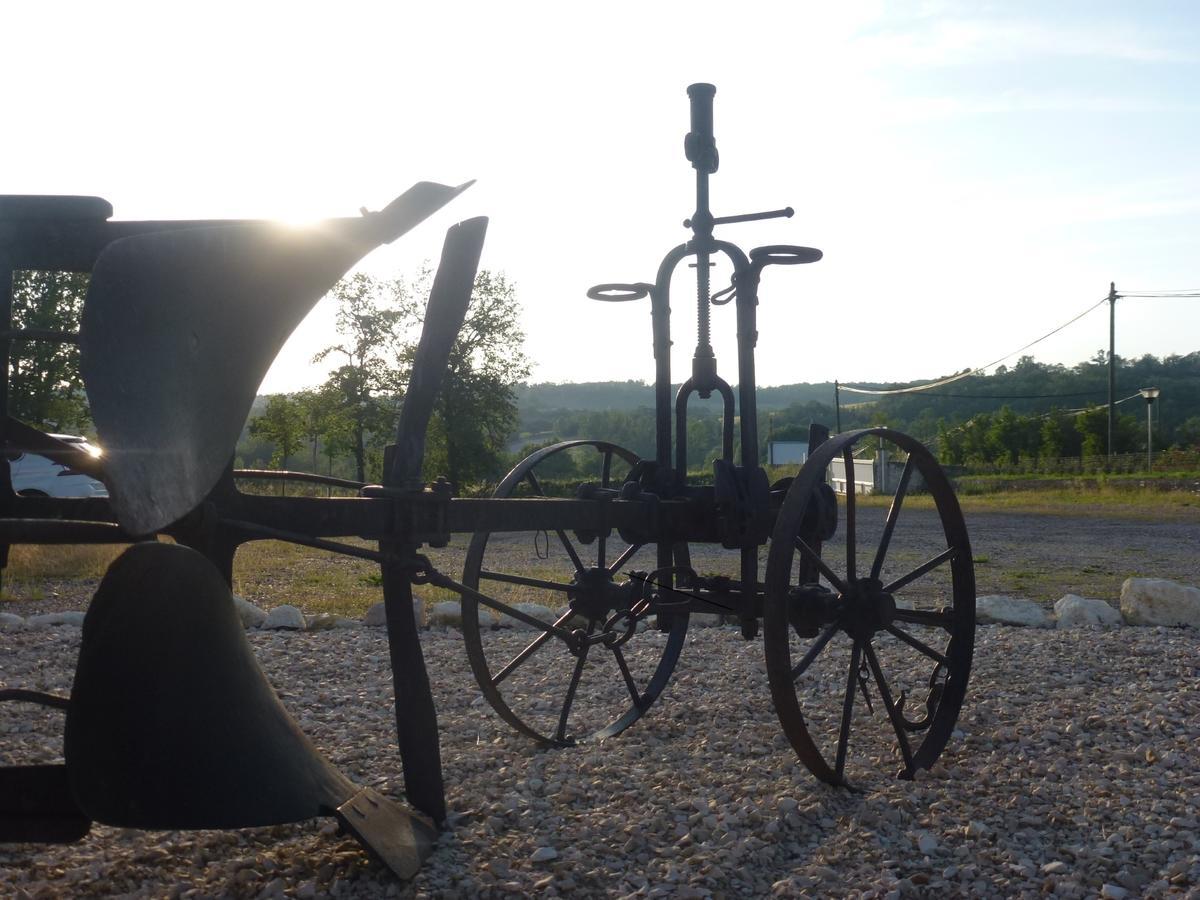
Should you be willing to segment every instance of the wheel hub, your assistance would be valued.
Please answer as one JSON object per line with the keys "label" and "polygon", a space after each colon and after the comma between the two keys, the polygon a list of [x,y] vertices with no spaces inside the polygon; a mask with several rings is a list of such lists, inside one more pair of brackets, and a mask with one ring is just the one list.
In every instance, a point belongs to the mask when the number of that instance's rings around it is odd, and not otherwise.
{"label": "wheel hub", "polygon": [[869,639],[877,632],[891,624],[895,617],[896,605],[892,594],[882,591],[882,584],[878,579],[857,579],[849,585],[849,589],[840,598],[842,605],[841,621],[846,631],[853,637],[863,640]]}
{"label": "wheel hub", "polygon": [[631,603],[631,593],[628,585],[619,585],[615,583],[613,574],[603,567],[593,567],[572,576],[573,589],[568,592],[568,604],[573,612],[591,621],[603,621],[609,618],[610,613],[619,610],[629,610]]}

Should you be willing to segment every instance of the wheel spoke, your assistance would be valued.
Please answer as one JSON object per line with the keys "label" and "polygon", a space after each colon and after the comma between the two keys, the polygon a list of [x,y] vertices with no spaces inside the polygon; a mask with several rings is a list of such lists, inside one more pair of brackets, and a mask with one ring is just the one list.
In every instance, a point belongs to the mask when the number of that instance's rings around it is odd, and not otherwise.
{"label": "wheel spoke", "polygon": [[913,762],[912,753],[901,715],[894,705],[891,694],[874,651],[869,641],[863,643],[864,652],[878,688],[887,713],[896,735],[906,769],[910,774],[913,770]]}
{"label": "wheel spoke", "polygon": [[645,544],[633,544],[626,548],[620,555],[607,569],[610,574],[614,574],[622,568]]}
{"label": "wheel spoke", "polygon": [[836,754],[835,771],[839,778],[844,778],[844,771],[851,725],[851,721],[861,659],[860,642],[856,639],[853,644],[848,672],[846,689],[844,697],[840,729]]}
{"label": "wheel spoke", "polygon": [[539,630],[552,632],[565,640],[569,637],[569,632],[564,631],[561,627],[547,623],[531,615],[464,585],[443,576],[432,575],[429,582],[436,586],[447,588],[460,594],[474,598],[477,603],[487,606],[496,611],[533,626]]}
{"label": "wheel spoke", "polygon": [[943,654],[935,650],[893,624],[884,625],[886,631],[905,643],[944,666],[949,666],[949,662]]}
{"label": "wheel spoke", "polygon": [[894,593],[956,556],[958,552],[958,547],[949,547],[944,551],[916,568],[907,574],[889,584],[881,589],[886,593]]}
{"label": "wheel spoke", "polygon": [[800,677],[807,670],[840,628],[838,623],[829,624],[798,664],[792,668],[791,673],[793,681]]}
{"label": "wheel spoke", "polygon": [[607,538],[602,535],[597,538],[597,559],[596,564],[597,568],[604,569],[606,565],[606,546]]}
{"label": "wheel spoke", "polygon": [[845,584],[822,559],[818,553],[813,549],[799,536],[794,538],[795,545],[805,559],[812,563],[839,593],[847,593],[847,588]]}
{"label": "wheel spoke", "polygon": [[536,496],[544,496],[544,493],[541,487],[539,479],[537,478],[532,469],[530,469],[526,474],[526,479],[529,483]]}
{"label": "wheel spoke", "polygon": [[557,592],[570,592],[577,586],[512,574],[487,570],[481,570],[478,576],[480,580],[488,580],[525,586],[534,587]]}
{"label": "wheel spoke", "polygon": [[[498,685],[547,642],[554,633],[546,630],[533,641],[499,671],[491,680],[493,686]],[[554,623],[556,627],[561,627],[573,616],[573,611],[568,611]]]}
{"label": "wheel spoke", "polygon": [[585,572],[585,568],[578,554],[571,543],[564,530],[558,528],[556,532],[563,546],[575,567],[577,572],[581,573]]}
{"label": "wheel spoke", "polygon": [[642,698],[640,693],[629,669],[627,662],[619,645],[613,645],[611,648],[617,663],[630,694],[635,708],[641,709],[642,705]]}
{"label": "wheel spoke", "polygon": [[846,564],[848,579],[853,582],[856,578],[856,486],[854,474],[854,463],[850,444],[843,450],[843,462],[846,474],[846,505],[845,524],[846,546]]}
{"label": "wheel spoke", "polygon": [[[590,644],[585,642],[581,648],[574,667],[560,714],[555,738],[560,741],[566,741],[566,728],[571,709],[586,661]],[[590,622],[586,634],[591,637],[595,627],[595,622]]]}
{"label": "wheel spoke", "polygon": [[914,467],[914,457],[910,454],[906,462],[891,505],[888,512],[883,533],[872,567],[870,576],[874,581],[879,578],[886,555]]}

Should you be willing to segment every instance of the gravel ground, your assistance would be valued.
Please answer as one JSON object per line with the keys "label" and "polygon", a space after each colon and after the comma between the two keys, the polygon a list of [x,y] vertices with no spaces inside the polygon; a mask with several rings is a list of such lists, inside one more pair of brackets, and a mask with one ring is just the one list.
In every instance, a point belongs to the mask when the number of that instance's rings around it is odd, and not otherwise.
{"label": "gravel ground", "polygon": [[[22,897],[106,895],[207,897],[424,896],[922,896],[1200,896],[1200,635],[1194,630],[1131,628],[1102,632],[980,627],[971,688],[954,738],[936,769],[913,782],[894,781],[895,764],[864,769],[857,792],[824,787],[796,762],[771,708],[759,641],[744,642],[733,628],[690,631],[682,660],[656,708],[623,734],[598,745],[547,751],[512,733],[479,699],[458,631],[430,630],[422,638],[437,700],[450,806],[463,816],[411,884],[402,885],[327,821],[239,831],[150,833],[97,826],[83,842],[65,846],[10,845],[0,848],[0,895]],[[314,633],[252,633],[251,642],[272,682],[308,734],[352,778],[394,794],[401,790],[392,721],[386,640],[380,630],[358,628]],[[0,632],[0,684],[67,692],[80,630],[61,628]],[[60,760],[62,714],[5,703],[0,706],[0,764]]]}

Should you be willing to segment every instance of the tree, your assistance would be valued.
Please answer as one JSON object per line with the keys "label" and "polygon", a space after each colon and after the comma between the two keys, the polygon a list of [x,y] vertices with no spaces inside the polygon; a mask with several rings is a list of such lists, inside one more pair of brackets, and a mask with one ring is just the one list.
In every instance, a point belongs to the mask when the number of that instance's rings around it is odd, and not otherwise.
{"label": "tree", "polygon": [[[358,481],[366,481],[368,468],[375,474],[384,444],[393,438],[398,405],[412,367],[425,307],[414,298],[428,296],[434,275],[427,266],[409,285],[404,279],[382,280],[360,273],[340,282],[331,293],[338,305],[337,329],[343,340],[316,355],[316,362],[337,354],[345,362],[331,373],[321,391],[327,397],[321,435],[326,447],[345,446],[354,457]],[[492,476],[503,463],[505,444],[518,419],[514,386],[528,375],[529,364],[520,346],[523,340],[514,288],[500,273],[478,272],[466,317],[451,351],[427,435],[425,475],[445,474],[458,486]]]}
{"label": "tree", "polygon": [[270,464],[287,470],[289,459],[301,446],[305,431],[305,421],[302,407],[297,401],[286,395],[281,394],[271,396],[263,413],[251,421],[249,427],[250,435],[271,441],[274,446]]}
{"label": "tree", "polygon": [[[514,286],[501,274],[482,269],[477,275],[466,317],[452,348],[430,428],[426,448],[425,475],[443,474],[458,487],[493,476],[503,461],[505,443],[517,423],[515,385],[527,377],[531,368],[522,348],[524,335],[518,323],[519,309]],[[432,275],[427,269],[417,280],[423,288],[430,283]]]}
{"label": "tree", "polygon": [[[9,409],[13,416],[35,426],[58,432],[80,432],[90,427],[90,417],[79,369],[79,349],[77,344],[40,340],[13,342],[10,356]],[[12,320],[14,328],[43,329],[58,332],[77,332],[89,279],[87,274],[49,271],[16,271],[12,279],[13,295]]]}
{"label": "tree", "polygon": [[343,363],[331,372],[322,388],[329,401],[323,418],[325,431],[336,440],[345,440],[354,460],[357,481],[366,482],[368,451],[382,446],[394,426],[398,398],[401,394],[402,327],[406,318],[412,318],[414,305],[403,280],[384,281],[359,272],[336,284],[330,294],[337,304],[336,329],[342,340],[318,353],[313,362],[320,362],[332,355],[344,359]]}

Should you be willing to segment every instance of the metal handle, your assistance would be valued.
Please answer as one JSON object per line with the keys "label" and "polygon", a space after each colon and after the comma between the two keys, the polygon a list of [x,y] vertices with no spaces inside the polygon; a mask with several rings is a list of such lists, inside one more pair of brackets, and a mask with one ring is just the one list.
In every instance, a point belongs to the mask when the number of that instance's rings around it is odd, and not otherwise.
{"label": "metal handle", "polygon": [[823,256],[822,251],[818,249],[791,245],[771,245],[752,249],[749,254],[751,261],[761,266],[774,264],[791,265],[818,262]]}
{"label": "metal handle", "polygon": [[697,170],[709,174],[716,173],[718,166],[718,156],[716,148],[713,127],[713,99],[716,89],[712,84],[699,83],[688,86],[687,92],[691,102],[691,129],[685,140],[685,156]]}
{"label": "metal handle", "polygon": [[590,299],[608,302],[625,302],[641,299],[649,295],[653,286],[645,283],[625,284],[611,283],[597,285],[588,289],[587,295]]}

